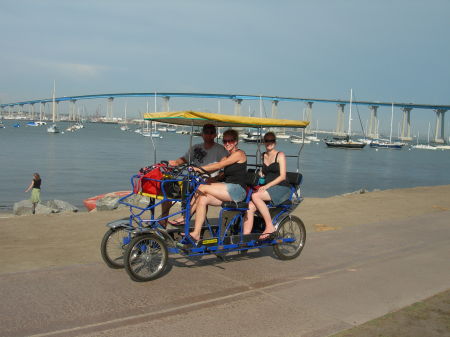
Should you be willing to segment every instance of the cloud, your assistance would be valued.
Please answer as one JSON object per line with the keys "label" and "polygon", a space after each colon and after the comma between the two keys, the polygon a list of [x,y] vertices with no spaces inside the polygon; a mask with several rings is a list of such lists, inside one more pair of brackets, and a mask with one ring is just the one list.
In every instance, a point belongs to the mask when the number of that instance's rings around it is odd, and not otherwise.
{"label": "cloud", "polygon": [[54,63],[53,67],[67,76],[76,77],[85,77],[83,78],[90,77],[88,78],[98,77],[104,72],[108,69],[108,67],[101,65],[90,64],[68,63]]}
{"label": "cloud", "polygon": [[29,58],[23,61],[31,67],[35,68],[36,71],[43,73],[55,73],[59,77],[77,79],[91,79],[100,78],[106,72],[111,70],[112,68],[104,65],[81,63],[72,62],[56,61],[47,59],[35,58]]}

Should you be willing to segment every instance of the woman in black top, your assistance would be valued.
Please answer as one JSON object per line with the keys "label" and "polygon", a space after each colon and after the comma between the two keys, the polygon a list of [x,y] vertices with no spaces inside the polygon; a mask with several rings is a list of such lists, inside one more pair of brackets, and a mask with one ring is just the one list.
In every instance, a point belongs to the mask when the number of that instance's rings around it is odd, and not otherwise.
{"label": "woman in black top", "polygon": [[[199,241],[201,229],[206,217],[207,205],[220,206],[223,201],[240,201],[244,200],[246,196],[245,185],[245,178],[247,170],[247,158],[245,152],[237,148],[238,142],[238,132],[234,130],[230,129],[223,133],[223,144],[229,155],[225,157],[219,162],[210,164],[202,167],[205,171],[213,172],[224,168],[224,182],[220,183],[202,184],[198,189],[198,197],[194,229],[190,234],[193,240]],[[200,171],[197,167],[195,171]]]}
{"label": "woman in black top", "polygon": [[259,239],[267,239],[269,235],[275,231],[272,220],[266,201],[272,201],[273,204],[277,205],[289,199],[292,192],[286,179],[286,158],[283,152],[275,150],[276,138],[274,132],[269,132],[264,135],[264,142],[266,149],[262,159],[262,170],[265,180],[265,184],[258,189],[258,191],[252,194],[252,201],[249,205],[249,210],[246,215],[243,234],[250,234],[253,226],[253,219],[255,211],[258,210],[264,219],[265,225],[265,230]]}
{"label": "woman in black top", "polygon": [[24,192],[28,192],[31,188],[32,190],[30,201],[32,202],[32,213],[35,214],[36,205],[40,202],[40,195],[41,179],[39,173],[34,173],[33,175],[33,179],[29,186]]}

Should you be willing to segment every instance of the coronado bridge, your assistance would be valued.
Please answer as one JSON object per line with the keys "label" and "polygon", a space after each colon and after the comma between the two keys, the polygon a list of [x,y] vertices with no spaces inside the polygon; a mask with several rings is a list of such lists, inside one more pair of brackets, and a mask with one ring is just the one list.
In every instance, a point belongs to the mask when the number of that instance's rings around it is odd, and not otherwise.
{"label": "coronado bridge", "polygon": [[[344,109],[347,104],[351,104],[349,100],[290,97],[249,95],[229,94],[193,93],[154,92],[152,93],[121,93],[68,96],[32,100],[0,104],[0,112],[2,116],[9,114],[9,116],[20,115],[24,110],[24,106],[30,106],[31,118],[34,118],[35,105],[39,105],[39,111],[42,116],[46,104],[55,102],[56,107],[63,102],[70,104],[69,115],[69,119],[75,117],[76,102],[82,100],[103,99],[107,100],[107,108],[105,120],[112,119],[113,103],[115,98],[138,97],[149,97],[162,99],[163,105],[163,111],[169,111],[169,101],[173,98],[198,98],[221,99],[230,100],[234,102],[234,115],[241,115],[241,102],[249,100],[271,101],[272,107],[272,117],[277,118],[278,112],[278,104],[281,102],[305,102],[305,120],[312,122],[313,106],[314,103],[329,103],[337,105],[337,120],[335,132],[339,135],[345,134],[344,127]],[[353,105],[367,106],[370,110],[369,126],[367,132],[368,137],[376,137],[378,134],[378,107],[393,107],[400,108],[403,113],[400,139],[406,141],[412,140],[411,131],[411,113],[412,109],[431,110],[435,112],[436,117],[434,137],[434,142],[439,143],[445,143],[445,131],[444,127],[445,113],[450,109],[450,105],[441,105],[409,103],[366,101],[352,101]]]}

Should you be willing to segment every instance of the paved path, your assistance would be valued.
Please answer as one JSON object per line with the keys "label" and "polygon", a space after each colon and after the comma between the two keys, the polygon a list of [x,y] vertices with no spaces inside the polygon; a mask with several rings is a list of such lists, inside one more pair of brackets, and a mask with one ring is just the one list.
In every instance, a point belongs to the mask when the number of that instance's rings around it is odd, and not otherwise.
{"label": "paved path", "polygon": [[292,261],[283,262],[274,258],[270,249],[249,253],[247,257],[231,256],[225,264],[212,257],[203,258],[194,263],[183,258],[171,259],[172,267],[161,279],[146,283],[136,283],[130,280],[123,270],[112,270],[100,263],[70,266],[0,275],[1,300],[0,305],[0,336],[206,336],[323,336],[357,325],[450,288],[450,211],[444,211],[400,220],[351,226],[333,231],[308,233],[306,246],[300,257]]}

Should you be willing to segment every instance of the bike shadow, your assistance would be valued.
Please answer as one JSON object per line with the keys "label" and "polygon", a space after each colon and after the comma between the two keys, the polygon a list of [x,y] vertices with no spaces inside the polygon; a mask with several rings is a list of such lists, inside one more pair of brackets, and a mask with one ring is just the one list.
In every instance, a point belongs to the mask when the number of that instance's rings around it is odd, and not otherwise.
{"label": "bike shadow", "polygon": [[275,258],[271,247],[261,247],[245,251],[236,251],[212,254],[208,254],[196,256],[191,256],[175,255],[170,257],[169,260],[170,269],[174,267],[183,268],[197,268],[209,266],[215,266],[222,269],[220,265],[233,263],[245,260],[251,260],[267,256]]}

